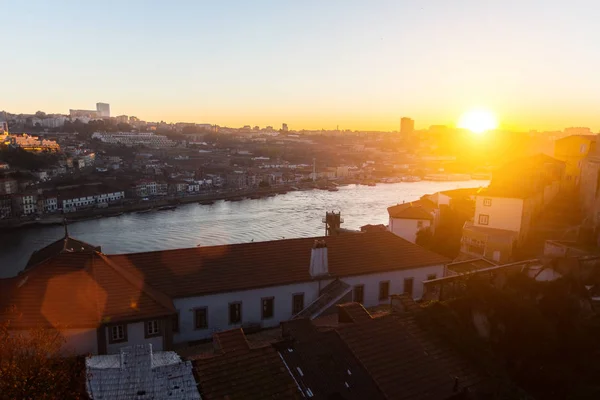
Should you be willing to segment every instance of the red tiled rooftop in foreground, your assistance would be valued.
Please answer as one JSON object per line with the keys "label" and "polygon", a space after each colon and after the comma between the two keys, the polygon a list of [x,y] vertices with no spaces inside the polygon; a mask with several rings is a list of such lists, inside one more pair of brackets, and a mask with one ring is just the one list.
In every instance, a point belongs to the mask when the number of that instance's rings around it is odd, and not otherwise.
{"label": "red tiled rooftop in foreground", "polygon": [[354,323],[342,325],[336,329],[340,336],[376,383],[388,400],[406,400],[410,399],[429,400],[447,399],[456,393],[455,386],[458,382],[458,391],[478,383],[481,379],[466,362],[431,333],[422,329],[410,314],[390,314],[377,318],[367,319],[363,318]]}
{"label": "red tiled rooftop in foreground", "polygon": [[208,400],[239,400],[280,399],[284,400],[301,399],[301,393],[275,349],[269,345],[250,349],[241,328],[215,334],[215,343],[219,348],[218,353],[193,358],[193,364],[202,398]]}
{"label": "red tiled rooftop in foreground", "polygon": [[[111,261],[137,275],[140,279],[173,298],[249,289],[311,281],[309,270],[311,251],[316,237],[193,248],[107,256]],[[409,242],[389,232],[372,232],[359,234],[317,238],[326,242],[328,250],[329,274],[333,277],[358,275],[443,264],[451,260]]]}

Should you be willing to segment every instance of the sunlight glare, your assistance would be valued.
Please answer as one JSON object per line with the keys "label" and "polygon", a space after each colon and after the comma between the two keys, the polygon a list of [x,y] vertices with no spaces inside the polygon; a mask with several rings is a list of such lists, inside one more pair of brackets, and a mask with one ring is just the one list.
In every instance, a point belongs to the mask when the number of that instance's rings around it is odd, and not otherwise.
{"label": "sunlight glare", "polygon": [[488,110],[481,109],[469,110],[471,111],[466,112],[460,117],[458,127],[460,128],[467,129],[477,134],[481,134],[489,130],[497,129],[498,125],[498,121],[494,113]]}

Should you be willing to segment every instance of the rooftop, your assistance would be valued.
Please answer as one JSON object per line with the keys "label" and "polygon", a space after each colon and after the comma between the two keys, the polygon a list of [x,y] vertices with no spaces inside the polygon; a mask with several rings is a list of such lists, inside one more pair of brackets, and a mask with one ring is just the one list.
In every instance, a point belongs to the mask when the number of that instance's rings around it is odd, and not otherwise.
{"label": "rooftop", "polygon": [[193,358],[193,365],[203,399],[210,400],[228,399],[232,400],[275,399],[301,399],[302,396],[297,385],[292,378],[280,356],[271,345],[256,347],[250,347],[241,329],[235,329],[214,334],[215,345],[218,349],[215,354],[198,356]]}
{"label": "rooftop", "polygon": [[359,275],[444,264],[451,260],[407,241],[389,232],[371,232],[318,238],[303,238],[225,245],[107,256],[111,261],[127,270],[143,281],[174,298],[289,284],[312,281],[309,271],[311,252],[315,239],[322,240],[327,244],[329,276],[336,277]]}
{"label": "rooftop", "polygon": [[145,345],[122,348],[120,354],[111,355],[93,356],[86,360],[87,380],[86,384],[89,397],[95,400],[122,400],[137,399],[141,400],[160,399],[189,400],[200,399],[192,371],[192,366],[190,362],[183,362],[175,352],[163,352],[153,353],[151,345]]}
{"label": "rooftop", "polygon": [[421,199],[416,201],[400,204],[393,206],[387,208],[389,216],[393,218],[420,219],[433,219],[431,212],[436,209],[435,203],[427,199]]}

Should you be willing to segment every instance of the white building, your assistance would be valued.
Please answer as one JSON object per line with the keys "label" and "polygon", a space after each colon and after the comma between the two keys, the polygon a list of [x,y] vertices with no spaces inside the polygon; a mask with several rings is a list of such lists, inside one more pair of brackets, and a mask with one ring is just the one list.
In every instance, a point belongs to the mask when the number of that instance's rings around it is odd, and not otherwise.
{"label": "white building", "polygon": [[110,105],[106,103],[96,103],[96,109],[99,117],[104,118],[110,118]]}
{"label": "white building", "polygon": [[[391,294],[407,293],[417,299],[423,295],[423,281],[443,276],[445,265],[449,260],[387,232],[373,232],[321,238],[306,238],[171,250],[147,253],[104,255],[99,248],[67,237],[33,254],[27,268],[18,277],[0,282],[12,295],[0,298],[0,309],[13,307],[31,314],[21,320],[24,325],[35,315],[38,321],[70,327],[64,331],[69,346],[79,352],[90,352],[94,354],[117,354],[122,347],[151,343],[155,351],[167,350],[175,343],[182,344],[211,337],[214,332],[239,327],[271,328],[297,315],[313,319],[329,312],[338,303],[356,301],[368,307],[389,303]],[[62,269],[56,273],[34,274],[38,266],[60,264],[73,269],[72,273]],[[64,291],[65,286],[80,289]],[[44,287],[44,295],[35,292]]]}
{"label": "white building", "polygon": [[436,208],[434,203],[425,199],[412,202],[400,204],[388,208],[389,220],[388,230],[398,236],[412,243],[416,243],[417,234],[420,230],[429,229],[433,232],[435,228],[436,224],[439,219],[439,209]]}
{"label": "white building", "polygon": [[114,132],[97,132],[92,135],[92,138],[96,138],[105,143],[114,144],[122,144],[129,147],[138,146],[144,146],[154,148],[162,148],[173,147],[177,143],[162,135],[157,135],[150,132],[139,133],[125,132],[112,133]]}
{"label": "white building", "polygon": [[64,213],[74,212],[80,210],[109,204],[121,201],[126,197],[124,191],[109,188],[101,186],[102,187],[90,187],[75,189],[60,193],[59,197],[60,199],[59,203]]}

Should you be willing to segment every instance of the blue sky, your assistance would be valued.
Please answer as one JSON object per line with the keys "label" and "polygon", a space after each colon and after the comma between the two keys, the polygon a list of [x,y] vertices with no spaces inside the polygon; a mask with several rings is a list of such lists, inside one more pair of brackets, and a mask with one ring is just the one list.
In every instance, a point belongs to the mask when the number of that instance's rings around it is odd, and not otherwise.
{"label": "blue sky", "polygon": [[462,112],[474,107],[486,107],[495,111],[506,127],[550,129],[578,125],[600,128],[600,54],[598,50],[600,6],[596,1],[479,0],[305,1],[142,1],[138,0],[0,1],[3,28],[0,108],[13,112],[68,112],[68,108],[93,108],[97,101],[110,102],[113,115],[126,114],[149,120],[210,122],[228,126],[289,124],[291,128],[397,129],[399,116],[412,116],[420,128],[436,123],[454,124]]}

